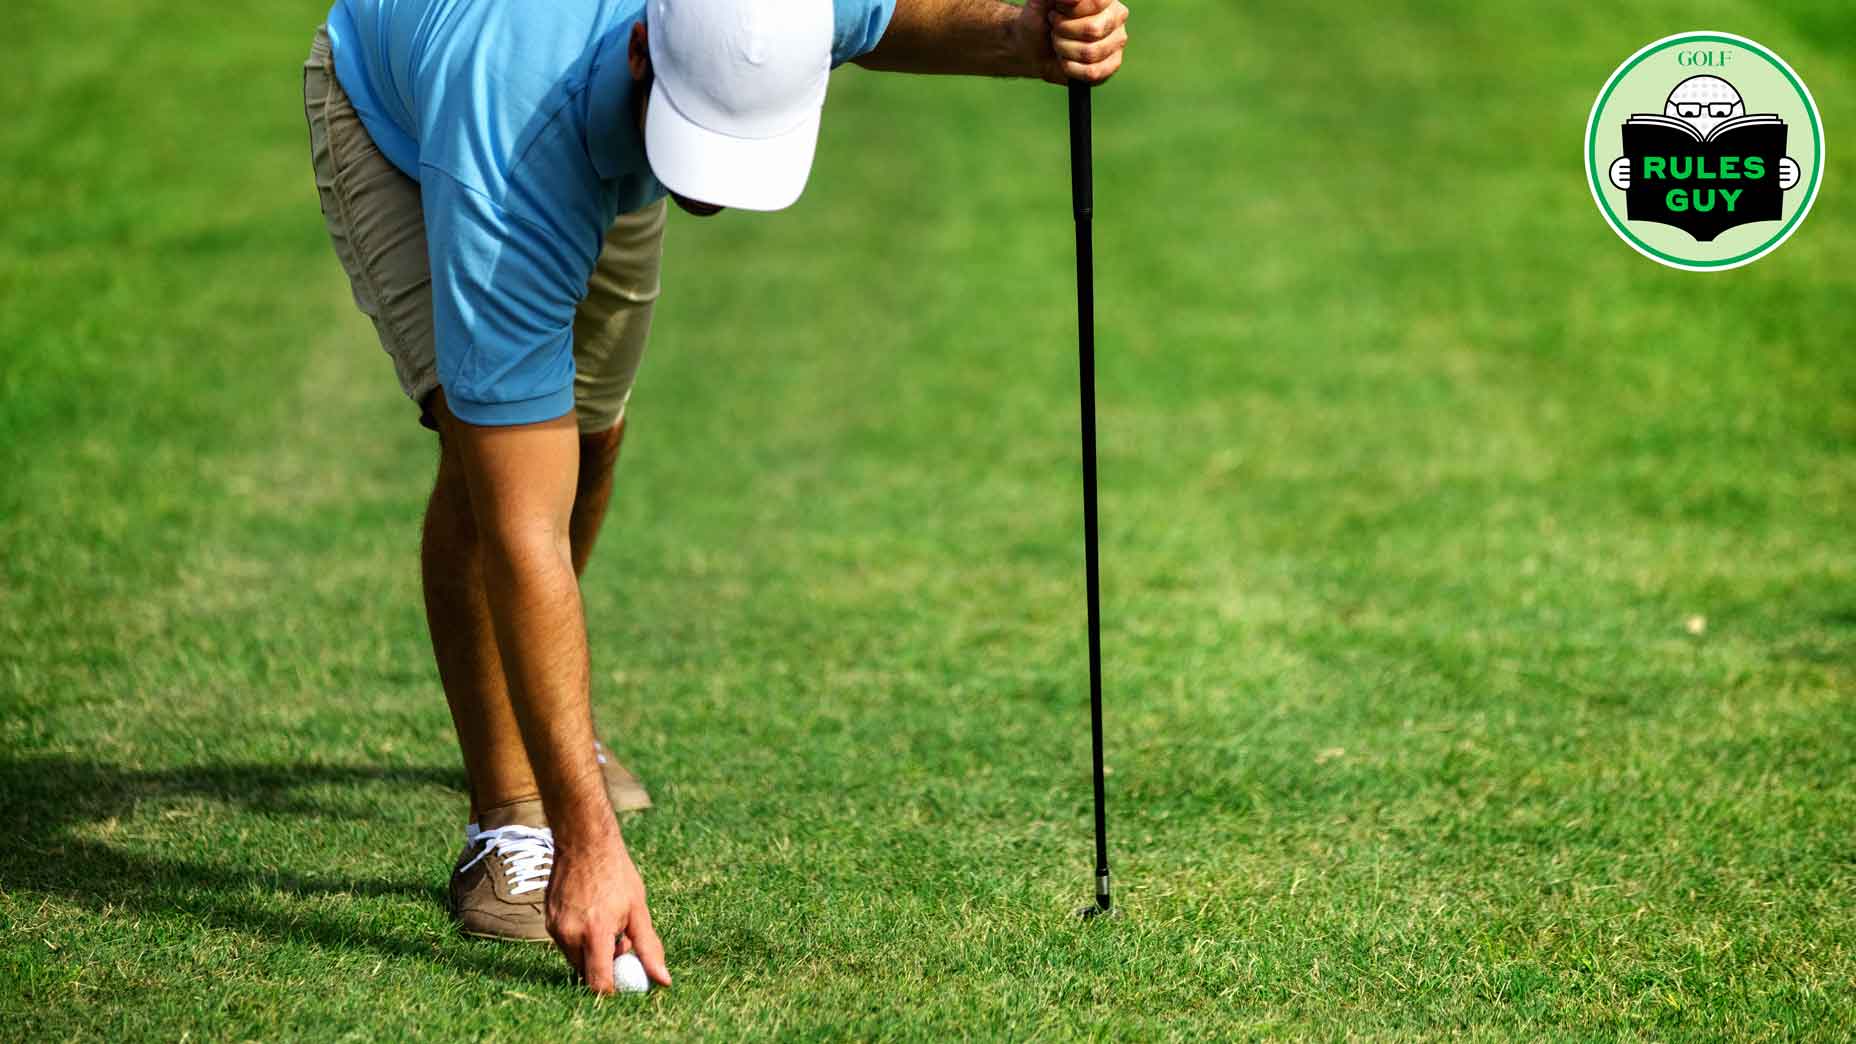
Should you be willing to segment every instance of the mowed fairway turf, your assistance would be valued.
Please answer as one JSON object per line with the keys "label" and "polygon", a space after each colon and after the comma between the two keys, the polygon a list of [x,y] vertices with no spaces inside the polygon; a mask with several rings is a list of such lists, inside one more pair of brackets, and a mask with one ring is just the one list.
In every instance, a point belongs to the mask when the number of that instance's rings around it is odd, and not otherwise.
{"label": "mowed fairway turf", "polygon": [[[672,991],[600,1002],[578,990],[551,949],[460,940],[441,906],[467,799],[418,601],[417,527],[435,458],[329,251],[309,173],[297,72],[323,5],[25,1],[8,7],[0,161],[0,1036],[14,1038],[858,1039],[1845,1039],[1856,1011],[1856,177],[1856,9],[1847,4],[1645,3],[1626,11],[1445,1],[1255,5],[1168,0],[1137,7],[1127,72],[1095,99],[1105,632],[1112,839],[1124,919],[1080,925],[1091,863],[1070,227],[1062,91],[1023,84],[837,74],[813,183],[792,213],[672,219],[664,299],[636,398],[612,516],[585,586],[601,732],[650,782],[660,808],[626,826],[678,979]],[[1579,154],[1589,104],[1615,64],[1652,38],[1699,26],[1749,34],[1791,61],[1823,106],[1830,163],[1816,210],[1784,249],[1746,270],[1707,278],[1659,269],[1614,238],[1592,205]]]}

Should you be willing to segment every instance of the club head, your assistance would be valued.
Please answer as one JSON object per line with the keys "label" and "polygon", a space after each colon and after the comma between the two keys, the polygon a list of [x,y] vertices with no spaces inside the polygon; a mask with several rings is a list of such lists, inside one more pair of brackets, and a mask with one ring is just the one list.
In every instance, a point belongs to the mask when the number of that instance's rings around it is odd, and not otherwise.
{"label": "club head", "polygon": [[1098,902],[1093,902],[1078,909],[1075,914],[1080,920],[1089,921],[1098,919],[1119,917],[1121,909],[1111,906],[1105,906]]}

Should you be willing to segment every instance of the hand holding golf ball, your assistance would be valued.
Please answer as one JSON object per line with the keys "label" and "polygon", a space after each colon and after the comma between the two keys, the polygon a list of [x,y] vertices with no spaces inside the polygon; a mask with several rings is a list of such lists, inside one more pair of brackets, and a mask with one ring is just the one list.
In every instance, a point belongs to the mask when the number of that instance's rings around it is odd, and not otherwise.
{"label": "hand holding golf ball", "polygon": [[554,863],[546,900],[549,933],[572,967],[591,990],[603,994],[633,989],[647,980],[668,986],[671,982],[662,944],[653,926],[641,877],[625,849],[617,825],[608,807],[598,824],[581,833],[557,833]]}

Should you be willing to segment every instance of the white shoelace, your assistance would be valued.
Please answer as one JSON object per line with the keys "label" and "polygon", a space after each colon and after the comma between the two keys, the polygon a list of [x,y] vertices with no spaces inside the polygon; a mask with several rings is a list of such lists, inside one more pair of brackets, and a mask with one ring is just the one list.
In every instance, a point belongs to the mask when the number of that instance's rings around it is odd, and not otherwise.
{"label": "white shoelace", "polygon": [[457,871],[461,873],[494,852],[502,856],[512,896],[546,888],[551,872],[554,847],[551,829],[511,825],[475,833],[470,840],[482,846],[476,854]]}

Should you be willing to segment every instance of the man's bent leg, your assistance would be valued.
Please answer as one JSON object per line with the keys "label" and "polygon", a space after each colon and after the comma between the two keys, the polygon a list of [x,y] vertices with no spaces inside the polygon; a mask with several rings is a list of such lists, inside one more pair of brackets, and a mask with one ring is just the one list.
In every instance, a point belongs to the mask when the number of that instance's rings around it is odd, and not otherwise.
{"label": "man's bent leg", "polygon": [[[583,575],[598,537],[612,493],[614,469],[625,430],[624,418],[605,431],[580,435],[580,467],[570,527],[573,563],[577,577]],[[653,802],[641,779],[601,746],[599,754],[609,797],[617,812],[638,811],[652,807]]]}
{"label": "man's bent leg", "polygon": [[583,575],[605,517],[613,489],[613,477],[625,430],[624,418],[607,431],[580,435],[580,468],[570,526],[573,562],[576,575]]}

